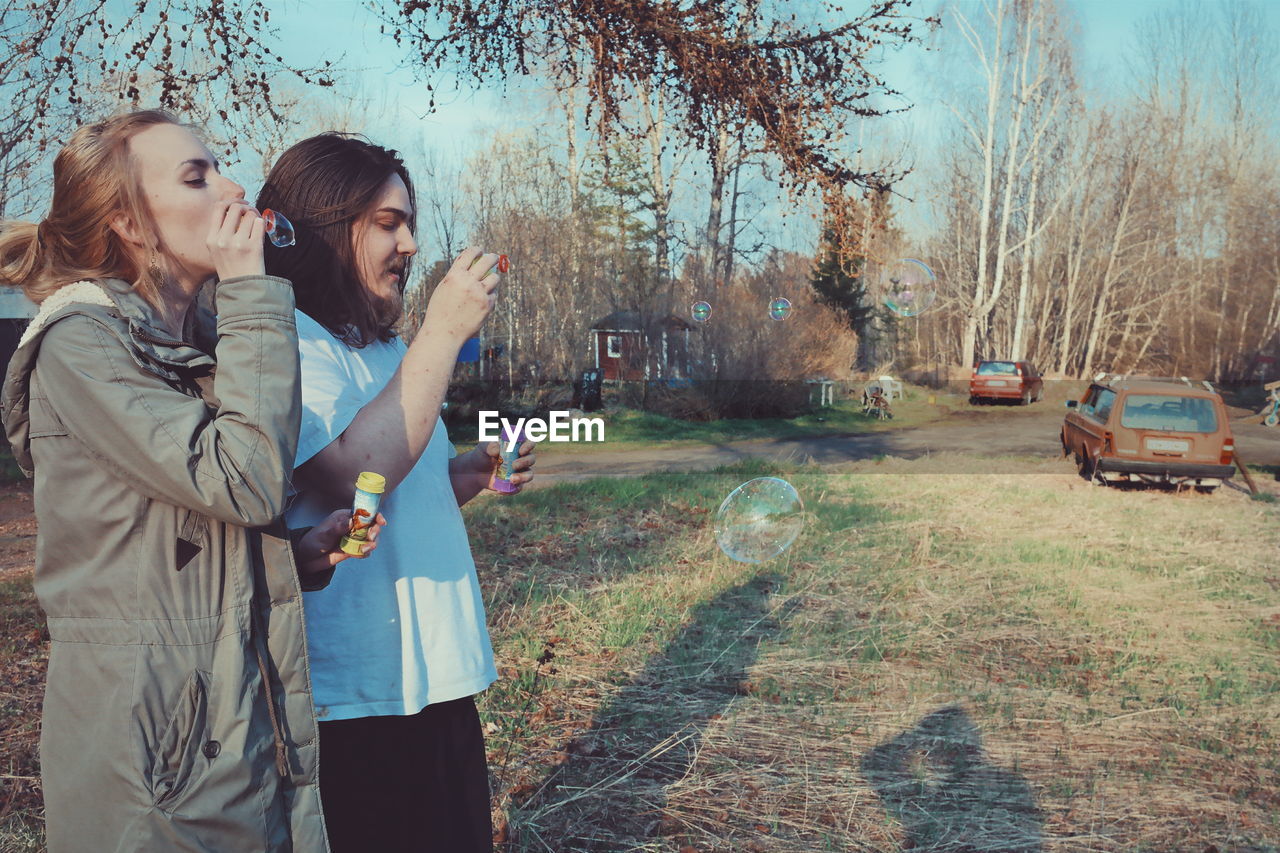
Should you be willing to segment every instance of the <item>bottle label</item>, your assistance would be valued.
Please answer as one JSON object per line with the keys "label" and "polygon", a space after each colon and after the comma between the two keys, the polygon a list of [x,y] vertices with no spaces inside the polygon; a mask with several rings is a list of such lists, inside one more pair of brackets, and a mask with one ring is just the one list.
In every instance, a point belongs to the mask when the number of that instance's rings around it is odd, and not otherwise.
{"label": "bottle label", "polygon": [[340,546],[341,550],[354,556],[363,556],[359,546],[367,541],[369,528],[375,523],[381,495],[372,493],[356,488],[348,534],[341,539]]}

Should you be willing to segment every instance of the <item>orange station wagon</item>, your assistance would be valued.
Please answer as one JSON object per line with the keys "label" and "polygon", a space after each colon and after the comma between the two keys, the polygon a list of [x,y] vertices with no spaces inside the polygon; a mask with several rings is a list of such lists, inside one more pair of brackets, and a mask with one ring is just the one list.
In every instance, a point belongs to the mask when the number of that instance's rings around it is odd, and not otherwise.
{"label": "orange station wagon", "polygon": [[1081,401],[1069,400],[1060,438],[1065,456],[1073,454],[1083,476],[1092,481],[1107,483],[1141,482],[1155,484],[1190,485],[1203,492],[1209,492],[1234,475],[1234,444],[1224,403],[1206,382],[1202,387],[1186,382],[1102,376],[1092,383]]}
{"label": "orange station wagon", "polygon": [[979,404],[996,400],[1017,400],[1024,406],[1043,398],[1044,382],[1034,365],[1026,361],[985,360],[975,364],[969,385],[969,404]]}

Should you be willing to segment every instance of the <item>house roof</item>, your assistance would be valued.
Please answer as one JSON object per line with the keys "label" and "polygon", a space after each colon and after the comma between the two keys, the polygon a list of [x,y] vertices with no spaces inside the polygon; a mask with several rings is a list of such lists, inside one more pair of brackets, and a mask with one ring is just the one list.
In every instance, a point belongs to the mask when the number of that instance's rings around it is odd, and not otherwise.
{"label": "house roof", "polygon": [[[633,311],[615,311],[594,322],[591,327],[591,331],[613,331],[640,332],[642,325],[639,312]],[[692,324],[673,314],[659,321],[669,328],[673,326],[688,329],[693,328]]]}

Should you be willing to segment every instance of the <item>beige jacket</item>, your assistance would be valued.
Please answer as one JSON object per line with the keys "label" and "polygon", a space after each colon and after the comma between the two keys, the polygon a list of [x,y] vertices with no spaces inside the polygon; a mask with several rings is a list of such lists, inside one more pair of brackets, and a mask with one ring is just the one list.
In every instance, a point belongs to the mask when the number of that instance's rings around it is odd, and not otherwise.
{"label": "beige jacket", "polygon": [[12,359],[3,390],[3,419],[17,461],[33,478],[39,533],[34,586],[52,637],[40,751],[50,851],[327,851],[317,780],[317,749],[299,585],[287,536],[280,522],[299,429],[298,354],[290,282],[267,276],[226,280],[217,285],[217,319],[201,311],[182,342],[163,332],[153,308],[121,281],[74,284],[50,297]]}

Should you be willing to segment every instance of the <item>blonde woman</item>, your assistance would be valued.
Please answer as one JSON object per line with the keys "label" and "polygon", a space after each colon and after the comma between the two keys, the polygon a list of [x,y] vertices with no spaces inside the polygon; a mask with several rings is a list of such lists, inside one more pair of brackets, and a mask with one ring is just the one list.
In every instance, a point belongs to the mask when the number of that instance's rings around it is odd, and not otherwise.
{"label": "blonde woman", "polygon": [[[323,587],[342,554],[334,549],[347,515],[339,511],[293,543],[279,520],[289,484],[299,424],[298,357],[291,283],[263,272],[263,221],[196,135],[165,113],[146,110],[80,128],[55,160],[51,211],[41,223],[7,223],[0,237],[0,283],[21,288],[40,308],[11,362],[3,392],[4,425],[18,463],[33,477],[39,533],[34,587],[49,624],[51,643],[40,753],[50,851],[325,851],[327,846],[316,783],[316,738],[300,602],[300,590]],[[217,318],[196,303],[205,285],[212,286]]]}

